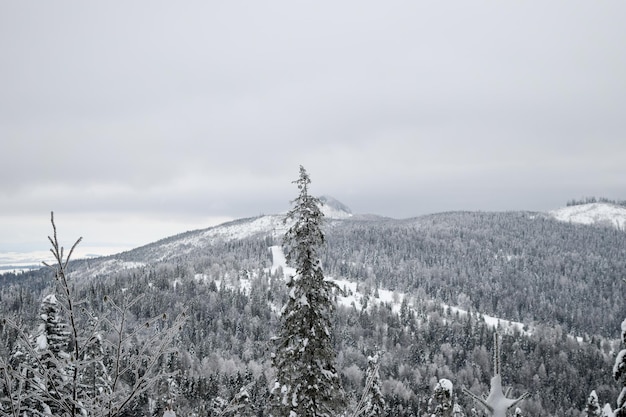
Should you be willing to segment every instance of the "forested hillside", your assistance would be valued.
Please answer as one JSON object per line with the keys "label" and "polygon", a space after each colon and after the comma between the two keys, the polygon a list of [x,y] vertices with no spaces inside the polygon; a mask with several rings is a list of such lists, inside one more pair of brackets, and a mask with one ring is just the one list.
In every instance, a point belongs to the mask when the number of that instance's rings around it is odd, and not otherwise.
{"label": "forested hillside", "polygon": [[[467,416],[475,406],[461,390],[462,386],[475,393],[486,393],[492,373],[492,344],[494,328],[483,322],[481,313],[525,323],[528,332],[502,332],[502,372],[505,385],[512,386],[514,396],[530,390],[531,396],[520,405],[525,416],[580,415],[590,392],[595,389],[602,403],[615,401],[619,388],[610,377],[621,323],[626,314],[623,278],[626,274],[626,233],[617,230],[561,223],[542,214],[521,212],[499,213],[456,212],[404,220],[358,217],[327,221],[325,228],[327,246],[321,257],[327,276],[356,282],[365,304],[340,307],[335,314],[334,338],[338,354],[337,364],[349,403],[356,403],[363,388],[369,356],[381,350],[380,375],[388,416],[425,415],[436,382],[445,377],[454,383],[454,396]],[[265,216],[180,235],[114,257],[71,262],[69,274],[79,298],[103,315],[109,305],[103,300],[142,295],[131,311],[135,320],[164,313],[169,322],[186,307],[189,318],[174,342],[180,353],[161,364],[176,375],[139,399],[139,415],[162,415],[165,404],[174,404],[177,415],[217,415],[246,386],[249,399],[240,415],[263,415],[272,379],[270,340],[277,330],[277,313],[287,296],[281,268],[273,268],[271,246],[280,245],[284,227],[279,216]],[[0,275],[0,309],[3,316],[17,319],[28,332],[35,333],[42,299],[54,290],[51,271],[44,270],[16,275]],[[3,325],[0,354],[10,358],[16,348],[14,331]],[[393,301],[382,301],[377,292],[392,289],[397,295]],[[460,307],[471,314],[460,314],[442,304]]]}
{"label": "forested hillside", "polygon": [[499,213],[457,212],[432,215],[404,221],[347,222],[335,223],[328,228],[329,251],[323,262],[330,275],[351,278],[393,289],[420,294],[475,311],[529,324],[538,323],[562,327],[563,331],[579,335],[598,335],[617,337],[620,324],[626,314],[622,277],[626,271],[626,233],[615,229],[562,223],[540,213],[518,212]]}

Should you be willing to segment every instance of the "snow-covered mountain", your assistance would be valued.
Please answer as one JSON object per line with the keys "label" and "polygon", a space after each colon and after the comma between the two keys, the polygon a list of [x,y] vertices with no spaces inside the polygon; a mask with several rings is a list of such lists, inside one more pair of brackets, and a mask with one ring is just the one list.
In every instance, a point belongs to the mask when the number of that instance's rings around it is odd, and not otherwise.
{"label": "snow-covered mountain", "polygon": [[335,219],[343,219],[348,218],[353,216],[352,212],[349,207],[332,197],[328,196],[322,196],[318,199],[323,203],[321,209],[324,214],[326,218]]}
{"label": "snow-covered mountain", "polygon": [[[253,238],[270,238],[280,241],[289,226],[285,222],[285,214],[275,214],[235,220],[205,229],[186,232],[116,255],[90,261],[88,272],[80,269],[76,274],[90,277],[111,273],[117,270],[135,268],[159,262],[167,262],[175,258],[194,258],[202,255],[206,248],[219,244]],[[332,197],[324,196],[319,198],[322,203],[322,211],[327,221],[339,221],[349,219],[353,216],[349,207]]]}
{"label": "snow-covered mountain", "polygon": [[[364,350],[376,345],[386,350],[384,372],[389,393],[402,383],[422,396],[427,382],[449,374],[462,386],[477,386],[489,364],[488,348],[492,339],[489,332],[497,327],[507,344],[514,383],[535,389],[551,412],[527,415],[563,415],[572,402],[554,390],[562,387],[581,403],[589,392],[604,380],[594,369],[606,368],[619,344],[613,340],[626,312],[623,300],[622,279],[626,272],[626,235],[604,227],[581,227],[573,220],[583,205],[549,213],[527,212],[448,212],[400,220],[355,214],[334,199],[324,197],[326,244],[320,255],[326,277],[339,286],[337,320],[343,327],[339,328],[342,375],[358,375],[366,365]],[[278,272],[292,274],[280,245],[287,227],[284,213],[237,220],[205,229],[186,232],[128,251],[98,259],[78,259],[70,265],[70,276],[77,289],[102,298],[102,294],[143,294],[141,312],[190,305],[193,312],[183,339],[190,357],[202,372],[229,375],[250,365],[258,375],[265,375],[262,366],[278,312],[287,294]],[[41,284],[50,278],[40,271],[30,271],[22,275],[0,274],[1,310],[19,309],[37,317],[36,303],[47,291]],[[616,220],[615,211],[602,217],[586,215],[597,221]],[[606,211],[607,204],[596,204],[597,212]],[[624,217],[618,218],[614,225],[624,228]],[[19,299],[28,293],[27,303]],[[618,393],[604,393],[613,399]]]}
{"label": "snow-covered mountain", "polygon": [[570,206],[550,211],[549,214],[559,221],[582,224],[593,225],[607,225],[615,227],[621,230],[625,230],[626,222],[626,207],[616,205],[607,203],[591,203],[586,204]]}
{"label": "snow-covered mountain", "polygon": [[[165,239],[150,245],[154,255],[150,259],[160,261],[168,259],[171,254],[188,254],[205,247],[221,242],[226,242],[255,237],[263,237],[282,238],[288,227],[286,223],[284,213],[274,215],[265,215],[253,218],[242,219],[229,222],[203,230],[192,231]],[[323,204],[321,208],[326,218],[330,220],[347,219],[352,217],[351,210],[341,202],[331,197],[325,196],[319,198]]]}

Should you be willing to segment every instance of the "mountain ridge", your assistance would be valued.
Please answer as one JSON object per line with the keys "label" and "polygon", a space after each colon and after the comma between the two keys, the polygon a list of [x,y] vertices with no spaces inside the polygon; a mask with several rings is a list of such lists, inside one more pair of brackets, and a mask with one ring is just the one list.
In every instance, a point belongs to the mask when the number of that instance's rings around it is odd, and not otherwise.
{"label": "mountain ridge", "polygon": [[[536,321],[563,325],[575,334],[593,333],[602,328],[612,332],[620,310],[616,305],[615,292],[619,276],[626,275],[626,234],[614,228],[585,226],[557,220],[547,213],[524,211],[509,212],[453,212],[432,214],[402,220],[376,217],[364,218],[357,216],[327,219],[325,230],[328,244],[323,261],[327,273],[339,278],[373,282],[391,290],[413,291],[422,288],[428,296],[456,306],[459,293],[470,298],[468,306],[474,311],[531,325]],[[270,246],[280,245],[285,231],[284,214],[239,219],[220,225],[179,234],[115,255],[76,262],[72,273],[82,281],[135,268],[152,268],[160,264],[189,264],[192,268],[201,270],[225,255],[242,268],[255,268],[271,261],[267,254]],[[591,325],[590,314],[565,312],[577,307],[589,293],[594,297],[590,312],[600,308],[612,309],[615,313],[603,314],[603,324]],[[507,286],[520,291],[532,292],[521,300],[505,290]],[[571,298],[557,304],[561,293],[574,293]],[[247,256],[238,252],[243,247],[249,247]]]}
{"label": "mountain ridge", "polygon": [[[610,381],[610,369],[620,324],[626,314],[622,292],[622,278],[626,273],[626,234],[614,228],[589,226],[560,221],[547,213],[523,211],[501,212],[456,211],[399,219],[354,216],[327,219],[324,229],[327,244],[320,253],[324,274],[347,291],[338,298],[337,321],[338,365],[354,391],[367,355],[375,346],[387,351],[381,367],[387,401],[419,406],[439,377],[479,392],[490,367],[488,350],[495,330],[501,332],[509,379],[516,388],[532,389],[536,394],[524,406],[526,416],[571,415],[582,408],[590,389],[598,389],[600,398],[616,398],[616,388],[603,382]],[[283,213],[235,220],[218,226],[177,234],[126,252],[97,259],[71,261],[69,277],[81,297],[101,309],[103,297],[142,296],[135,312],[139,316],[164,309],[171,318],[181,306],[190,306],[189,328],[182,331],[182,358],[196,386],[210,377],[219,382],[224,399],[237,393],[223,390],[237,374],[254,376],[261,387],[267,386],[267,347],[287,293],[281,274],[289,270],[280,247],[285,227]],[[51,271],[36,271],[19,275],[0,276],[1,311],[19,311],[30,325],[37,319],[37,302],[52,289]],[[415,407],[412,413],[393,412],[397,416],[418,415]],[[217,390],[203,396],[214,399]],[[205,398],[194,393],[189,398]]]}

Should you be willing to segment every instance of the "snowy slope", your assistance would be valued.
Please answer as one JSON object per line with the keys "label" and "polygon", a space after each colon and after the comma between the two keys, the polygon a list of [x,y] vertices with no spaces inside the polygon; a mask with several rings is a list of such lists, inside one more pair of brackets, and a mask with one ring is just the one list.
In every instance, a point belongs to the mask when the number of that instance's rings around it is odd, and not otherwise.
{"label": "snowy slope", "polygon": [[[233,241],[256,236],[271,236],[278,238],[284,235],[290,224],[285,224],[285,214],[267,215],[225,223],[221,225],[176,236],[151,244],[152,260],[163,261],[173,254],[187,254],[199,248],[210,246],[218,242]],[[332,197],[320,197],[323,204],[322,211],[328,219],[345,219],[352,216],[349,208]]]}
{"label": "snowy slope", "polygon": [[[276,214],[232,221],[206,229],[189,232],[163,239],[157,242],[132,250],[119,247],[119,251],[105,250],[101,248],[84,248],[79,245],[73,259],[94,258],[90,253],[119,254],[123,251],[127,251],[123,261],[114,255],[108,257],[113,259],[97,259],[90,264],[91,270],[89,275],[109,273],[118,270],[142,266],[151,262],[165,261],[173,255],[184,255],[215,243],[239,240],[255,236],[272,236],[278,238],[283,236],[289,226],[284,224],[285,214]],[[0,254],[0,272],[26,270],[40,268],[42,260],[53,261],[48,250],[36,252],[22,253],[10,252]],[[353,216],[351,210],[345,205],[332,197],[323,196],[319,198],[323,204],[321,208],[326,218],[330,220],[338,220],[347,219]]]}
{"label": "snowy slope", "polygon": [[328,196],[322,196],[319,198],[322,203],[321,209],[325,217],[331,219],[344,219],[352,217],[353,215],[349,207],[337,200],[332,197]]}
{"label": "snowy slope", "polygon": [[284,216],[278,215],[268,215],[252,219],[248,219],[231,222],[176,238],[168,242],[161,243],[160,248],[164,252],[169,253],[173,252],[184,253],[188,252],[189,248],[210,245],[218,241],[234,241],[261,234],[271,234],[276,236],[284,234],[285,230],[284,220]]}
{"label": "snowy slope", "polygon": [[[155,262],[164,262],[175,256],[193,255],[205,248],[220,242],[229,242],[257,236],[271,236],[279,239],[285,234],[290,222],[285,223],[285,214],[259,216],[255,218],[242,219],[226,223],[206,229],[193,231],[170,237],[162,240],[130,251],[120,256],[113,256],[108,259],[101,259],[90,262],[89,271],[77,270],[75,274],[92,277],[101,274],[107,274],[113,271],[139,267]],[[330,220],[340,220],[352,217],[350,209],[342,203],[331,197],[321,197],[323,214]]]}
{"label": "snowy slope", "polygon": [[551,211],[548,213],[559,221],[592,225],[610,225],[621,230],[625,230],[626,222],[626,208],[608,203],[593,203],[587,204],[571,206]]}
{"label": "snowy slope", "polygon": [[[381,288],[377,289],[374,294],[367,296],[359,291],[357,282],[340,279],[336,279],[328,277],[327,279],[333,282],[345,292],[337,297],[338,304],[345,307],[353,307],[358,310],[362,310],[365,304],[381,304],[390,305],[393,313],[399,314],[401,310],[401,306],[405,298],[407,299],[407,304],[412,310],[413,306],[412,301],[410,296],[402,292],[386,290]],[[527,334],[532,333],[525,330],[525,325],[522,323],[505,320],[490,316],[484,315],[480,315],[487,325],[493,328],[498,328],[501,332],[510,333],[517,331]],[[272,246],[270,248],[272,255],[272,265],[271,269],[272,273],[276,272],[281,267],[285,276],[295,274],[295,269],[287,265],[281,246]],[[444,311],[449,310],[450,314],[465,316],[470,313],[457,307],[454,307],[442,304]]]}

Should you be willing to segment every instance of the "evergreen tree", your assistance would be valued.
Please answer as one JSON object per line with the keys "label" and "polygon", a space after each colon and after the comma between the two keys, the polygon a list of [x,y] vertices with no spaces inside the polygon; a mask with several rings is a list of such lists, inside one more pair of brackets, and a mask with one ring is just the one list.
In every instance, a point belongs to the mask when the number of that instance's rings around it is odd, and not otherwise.
{"label": "evergreen tree", "polygon": [[617,356],[615,362],[613,369],[613,376],[615,380],[621,382],[622,388],[617,400],[617,407],[614,411],[615,417],[626,417],[626,320],[624,320],[621,325],[621,338],[625,348],[620,351]]}
{"label": "evergreen tree", "polygon": [[[455,402],[453,407],[453,411],[452,413],[453,417],[465,417],[465,414],[462,408],[459,404]],[[521,415],[517,416],[516,414],[516,417],[521,417]],[[518,407],[518,409],[516,411],[520,409]]]}
{"label": "evergreen tree", "polygon": [[53,293],[43,298],[40,309],[40,317],[43,322],[36,337],[37,349],[43,353],[48,351],[57,358],[61,357],[66,358],[68,357],[67,351],[69,343],[69,338],[70,334],[67,328],[67,324],[60,318],[60,308],[56,297]]}
{"label": "evergreen tree", "polygon": [[594,389],[590,394],[587,400],[585,411],[585,417],[600,417],[602,414],[602,409],[599,404],[598,397]]}
{"label": "evergreen tree", "polygon": [[332,315],[334,311],[334,290],[337,286],[325,279],[318,251],[326,241],[322,230],[323,213],[320,208],[320,201],[309,194],[310,179],[304,168],[300,166],[300,176],[296,183],[300,192],[287,216],[286,221],[294,221],[285,234],[283,245],[287,261],[295,267],[295,276],[289,277],[287,282],[289,296],[281,312],[281,328],[275,340],[275,352],[273,364],[277,371],[277,376],[272,392],[272,415],[283,417],[329,417],[338,415],[343,401],[343,392],[340,385],[340,378],[335,366],[335,355],[332,337]]}
{"label": "evergreen tree", "polygon": [[10,359],[10,367],[14,370],[16,378],[10,379],[8,372],[4,375],[7,388],[12,391],[10,407],[13,415],[21,414],[27,416],[45,414],[59,414],[63,398],[67,393],[66,381],[69,369],[68,362],[69,355],[67,351],[69,342],[69,334],[66,323],[62,320],[60,307],[55,295],[51,294],[43,298],[39,310],[39,316],[40,322],[34,335],[26,335],[18,340]]}
{"label": "evergreen tree", "polygon": [[385,407],[385,401],[381,389],[381,382],[379,373],[381,352],[377,352],[372,356],[368,356],[368,367],[366,373],[366,378],[365,387],[361,399],[357,405],[352,417],[357,417],[361,416],[366,417],[379,417],[384,415]]}
{"label": "evergreen tree", "polygon": [[32,377],[29,387],[30,392],[29,399],[25,404],[33,414],[37,411],[45,413],[49,412],[56,416],[60,412],[62,399],[69,391],[65,384],[69,370],[68,361],[69,357],[68,350],[70,336],[67,325],[61,317],[61,310],[55,294],[45,296],[40,306],[39,315],[41,321],[36,334],[31,341],[32,348],[27,355],[30,363],[27,373]]}
{"label": "evergreen tree", "polygon": [[452,417],[454,408],[453,407],[453,385],[451,381],[444,378],[439,381],[435,387],[431,398],[429,401],[429,408],[431,413],[431,417]]}

